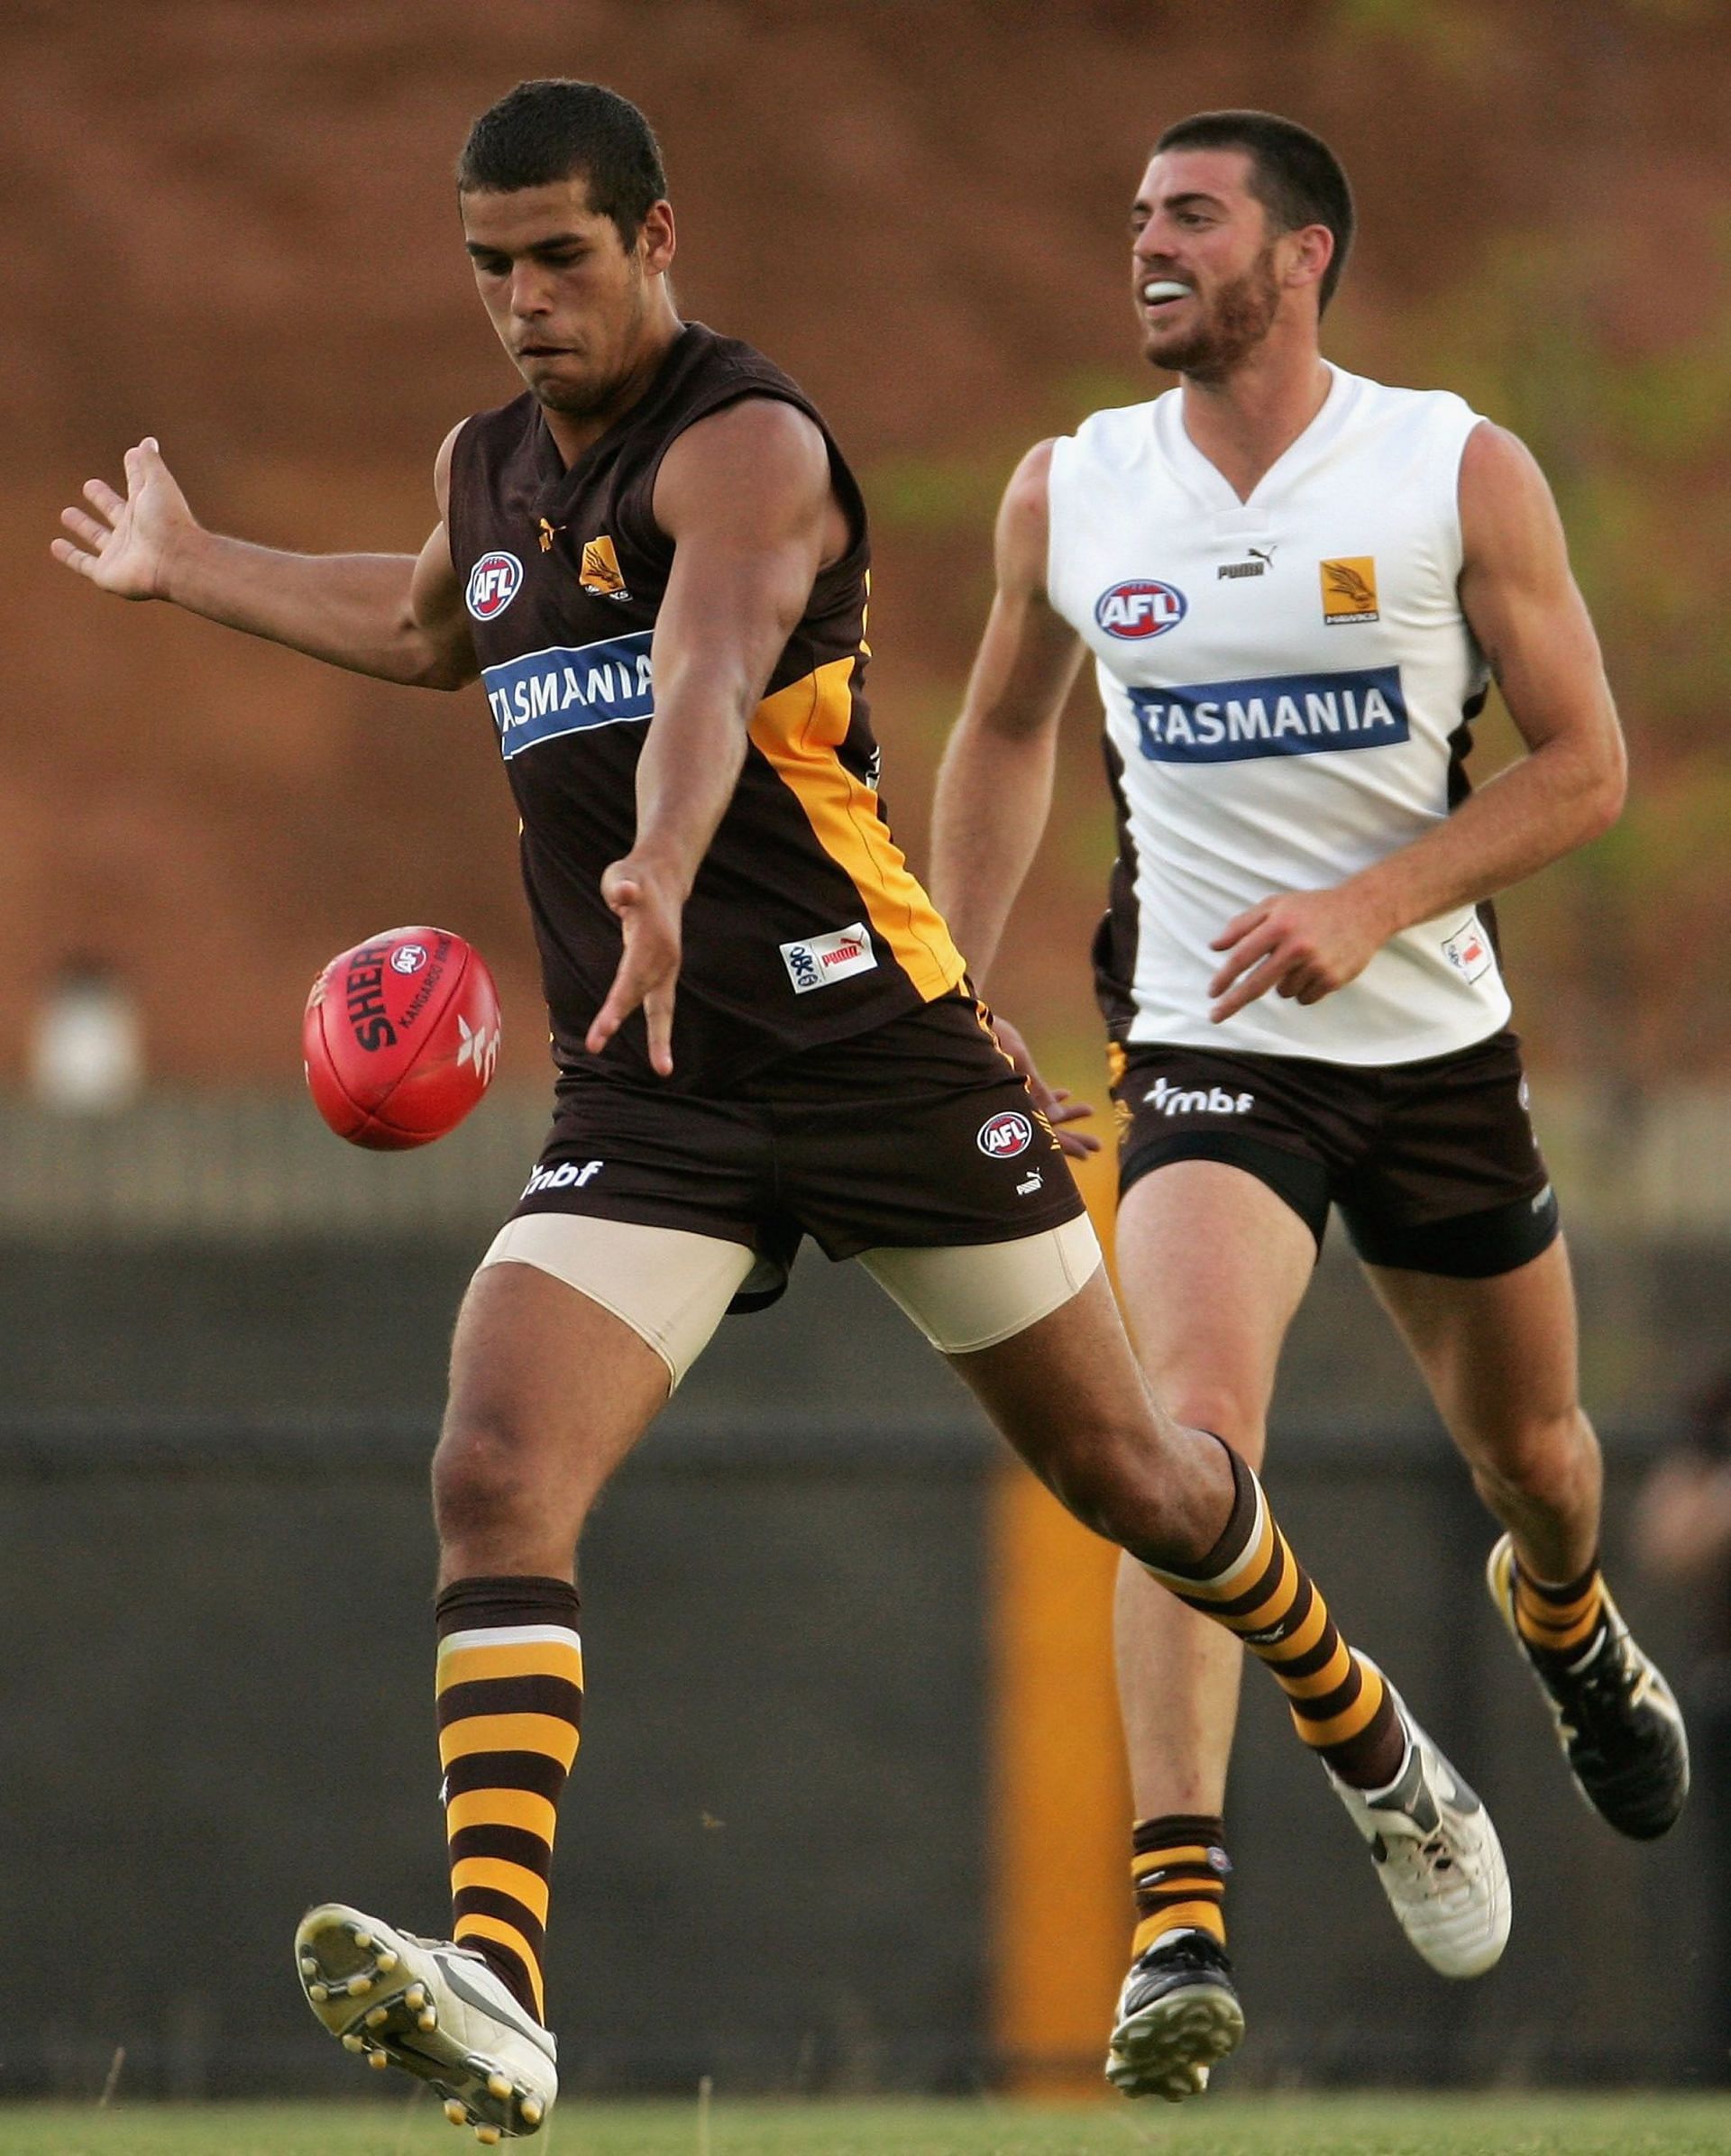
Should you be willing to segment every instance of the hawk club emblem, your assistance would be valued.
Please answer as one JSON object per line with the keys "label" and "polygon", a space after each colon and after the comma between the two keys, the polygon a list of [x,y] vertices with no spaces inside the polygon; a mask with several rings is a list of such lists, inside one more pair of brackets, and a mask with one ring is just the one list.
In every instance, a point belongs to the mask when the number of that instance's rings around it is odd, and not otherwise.
{"label": "hawk club emblem", "polygon": [[582,551],[579,579],[581,587],[597,597],[627,601],[630,597],[621,572],[613,542],[608,534],[602,534],[585,543]]}
{"label": "hawk club emblem", "polygon": [[1320,564],[1323,618],[1327,624],[1348,622],[1376,622],[1379,616],[1374,557],[1356,557],[1323,561]]}

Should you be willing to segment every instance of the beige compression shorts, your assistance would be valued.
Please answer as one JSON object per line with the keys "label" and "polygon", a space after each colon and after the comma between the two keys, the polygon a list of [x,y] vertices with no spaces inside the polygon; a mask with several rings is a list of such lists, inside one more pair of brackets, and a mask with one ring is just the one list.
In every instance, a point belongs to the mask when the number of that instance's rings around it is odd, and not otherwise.
{"label": "beige compression shorts", "polygon": [[[519,1216],[506,1223],[481,1262],[483,1267],[502,1263],[525,1263],[556,1277],[621,1320],[663,1359],[675,1388],[701,1351],[755,1264],[754,1253],[740,1243],[670,1228],[637,1225],[589,1215],[546,1212]],[[976,1352],[1012,1338],[1072,1299],[1100,1267],[1103,1255],[1089,1221],[1085,1215],[1044,1231],[1006,1241],[950,1247],[881,1247],[862,1252],[859,1261],[939,1351],[950,1356]]]}

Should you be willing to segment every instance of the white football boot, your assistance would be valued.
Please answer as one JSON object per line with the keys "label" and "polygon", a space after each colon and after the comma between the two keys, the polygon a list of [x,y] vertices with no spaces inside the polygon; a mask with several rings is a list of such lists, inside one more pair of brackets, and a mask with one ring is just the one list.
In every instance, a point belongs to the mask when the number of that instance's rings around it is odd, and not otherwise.
{"label": "white football boot", "polygon": [[1509,1936],[1512,1911],[1510,1885],[1500,1844],[1487,1810],[1421,1728],[1385,1676],[1387,1688],[1407,1740],[1401,1770],[1388,1788],[1370,1793],[1352,1788],[1328,1768],[1329,1777],[1355,1826],[1370,1846],[1383,1889],[1407,1939],[1432,1968],[1444,1977],[1461,1978],[1480,1975],[1497,1961]]}
{"label": "white football boot", "polygon": [[538,2131],[556,2098],[555,2039],[524,2009],[485,1960],[469,1949],[409,1935],[341,1904],[310,1909],[297,1930],[295,1952],[301,1987],[317,2019],[349,2050],[379,2069],[392,2064],[430,2084],[445,2098],[444,2112],[453,2124],[470,2124],[483,2145]]}

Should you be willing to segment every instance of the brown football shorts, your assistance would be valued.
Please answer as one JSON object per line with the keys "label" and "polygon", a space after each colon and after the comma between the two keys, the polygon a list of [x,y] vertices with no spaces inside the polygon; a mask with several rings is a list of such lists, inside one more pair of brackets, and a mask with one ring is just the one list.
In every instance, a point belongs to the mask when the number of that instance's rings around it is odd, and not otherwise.
{"label": "brown football shorts", "polygon": [[1558,1206],[1531,1123],[1517,1037],[1507,1029],[1461,1051],[1404,1065],[1362,1067],[1296,1058],[1139,1044],[1113,1051],[1113,1096],[1120,1128],[1120,1193],[1150,1173],[1177,1159],[1212,1159],[1240,1167],[1268,1185],[1303,1218],[1321,1248],[1331,1203],[1339,1207],[1353,1247],[1368,1264],[1456,1277],[1490,1277],[1524,1265],[1548,1247],[1561,1229]]}
{"label": "brown football shorts", "polygon": [[936,1000],[866,1033],[792,1055],[741,1082],[724,1100],[694,1097],[577,1071],[562,1080],[552,1132],[512,1217],[545,1212],[577,1213],[728,1239],[750,1248],[758,1261],[733,1302],[735,1311],[764,1307],[782,1294],[800,1240],[809,1235],[833,1261],[886,1247],[951,1247],[1003,1242],[1041,1233],[1078,1217],[1085,1209],[1054,1134],[992,1033],[988,1011],[959,992]]}

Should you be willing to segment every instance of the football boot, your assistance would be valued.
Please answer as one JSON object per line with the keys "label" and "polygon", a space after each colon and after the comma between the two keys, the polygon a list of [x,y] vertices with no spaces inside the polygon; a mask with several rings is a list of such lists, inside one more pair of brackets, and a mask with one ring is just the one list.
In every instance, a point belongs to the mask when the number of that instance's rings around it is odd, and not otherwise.
{"label": "football boot", "polygon": [[1328,1768],[1329,1777],[1355,1826],[1369,1845],[1384,1891],[1410,1943],[1433,1969],[1447,1978],[1469,1978],[1486,1971],[1499,1959],[1509,1934],[1512,1910],[1509,1880],[1498,1838],[1486,1808],[1433,1743],[1385,1676],[1383,1680],[1406,1737],[1406,1748],[1400,1772],[1387,1788],[1370,1793],[1353,1788]]}
{"label": "football boot", "polygon": [[471,2125],[483,2146],[536,2132],[545,2121],[557,2094],[554,2038],[525,2010],[484,1959],[466,1948],[408,1935],[343,1905],[315,1906],[302,1920],[294,1942],[298,1976],[314,2014],[345,2048],[379,2069],[393,2065],[433,2086],[452,2124]]}
{"label": "football boot", "polygon": [[1239,2046],[1245,2024],[1228,1958],[1210,1934],[1192,1927],[1162,1933],[1131,1965],[1120,1994],[1105,2069],[1106,2078],[1127,2097],[1158,2095],[1175,2104],[1206,2089],[1212,2067]]}
{"label": "football boot", "polygon": [[1690,1759],[1683,1721],[1672,1691],[1656,1667],[1633,1639],[1611,1595],[1603,1587],[1604,1622],[1577,1660],[1569,1661],[1555,1654],[1535,1652],[1520,1632],[1516,1613],[1515,1558],[1511,1539],[1505,1534],[1490,1552],[1486,1573],[1490,1594],[1548,1703],[1562,1747],[1581,1795],[1615,1830],[1633,1839],[1650,1840],[1666,1833],[1681,1813],[1690,1787]]}

